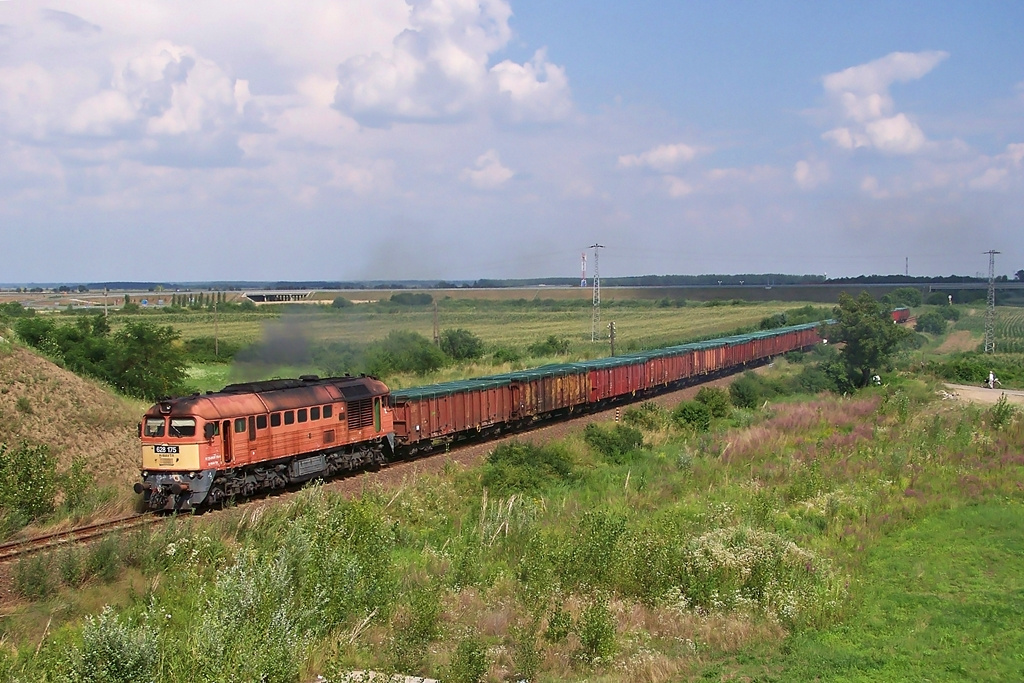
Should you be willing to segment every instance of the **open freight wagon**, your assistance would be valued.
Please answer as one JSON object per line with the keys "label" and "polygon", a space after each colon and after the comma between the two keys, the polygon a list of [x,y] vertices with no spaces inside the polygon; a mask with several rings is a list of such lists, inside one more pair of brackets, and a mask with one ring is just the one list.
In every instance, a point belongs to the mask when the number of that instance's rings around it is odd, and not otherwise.
{"label": "open freight wagon", "polygon": [[821,341],[817,322],[576,363],[556,364],[503,374],[392,391],[390,397],[397,444],[413,450],[426,449],[438,443],[519,428],[531,422],[599,408],[615,402],[628,401],[662,392],[702,377],[730,373],[789,351],[808,348]]}

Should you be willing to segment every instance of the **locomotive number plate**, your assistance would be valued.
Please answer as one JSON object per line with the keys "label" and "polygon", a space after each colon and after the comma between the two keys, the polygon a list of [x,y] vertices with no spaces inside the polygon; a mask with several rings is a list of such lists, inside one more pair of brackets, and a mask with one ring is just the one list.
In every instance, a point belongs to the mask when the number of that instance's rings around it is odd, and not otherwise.
{"label": "locomotive number plate", "polygon": [[175,445],[155,445],[154,448],[154,453],[163,455],[164,454],[177,454],[179,451],[179,447]]}

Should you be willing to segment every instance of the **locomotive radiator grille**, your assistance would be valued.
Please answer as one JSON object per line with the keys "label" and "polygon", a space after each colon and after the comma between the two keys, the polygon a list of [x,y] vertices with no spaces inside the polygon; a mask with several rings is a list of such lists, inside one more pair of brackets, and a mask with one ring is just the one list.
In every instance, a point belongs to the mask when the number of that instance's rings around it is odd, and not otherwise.
{"label": "locomotive radiator grille", "polygon": [[362,399],[347,403],[348,427],[350,430],[359,429],[374,425],[373,404],[373,399]]}

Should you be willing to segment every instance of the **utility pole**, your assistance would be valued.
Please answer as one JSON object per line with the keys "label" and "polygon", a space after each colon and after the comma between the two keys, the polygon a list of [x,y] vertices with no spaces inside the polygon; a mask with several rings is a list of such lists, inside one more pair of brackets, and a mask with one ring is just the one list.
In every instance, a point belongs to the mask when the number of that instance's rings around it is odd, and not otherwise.
{"label": "utility pole", "polygon": [[989,255],[989,270],[988,281],[987,304],[985,322],[985,330],[984,353],[994,353],[995,349],[994,335],[995,313],[995,289],[994,285],[995,271],[995,255],[1002,252],[994,250],[990,250],[987,252],[983,252]]}
{"label": "utility pole", "polygon": [[587,258],[586,256],[586,252],[581,252],[581,280],[580,287],[582,288],[586,287],[586,262]]}
{"label": "utility pole", "polygon": [[610,356],[615,356],[615,322],[613,321],[609,323],[610,352]]}
{"label": "utility pole", "polygon": [[439,346],[439,338],[438,315],[438,307],[436,299],[433,303],[433,339],[435,346]]}
{"label": "utility pole", "polygon": [[599,263],[599,249],[605,246],[596,243],[590,247],[594,250],[594,266],[593,291],[592,333],[592,343],[597,340],[598,329],[600,326],[600,286]]}
{"label": "utility pole", "polygon": [[215,357],[219,357],[219,326],[218,303],[220,296],[219,292],[214,296],[213,307],[215,330]]}

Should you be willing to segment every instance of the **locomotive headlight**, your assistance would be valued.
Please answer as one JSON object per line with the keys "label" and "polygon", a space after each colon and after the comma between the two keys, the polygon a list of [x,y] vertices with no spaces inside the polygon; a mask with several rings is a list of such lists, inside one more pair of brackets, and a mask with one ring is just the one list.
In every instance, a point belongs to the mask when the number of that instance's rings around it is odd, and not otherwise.
{"label": "locomotive headlight", "polygon": [[147,477],[149,473],[147,471],[143,471],[142,470],[141,475],[143,478]]}

